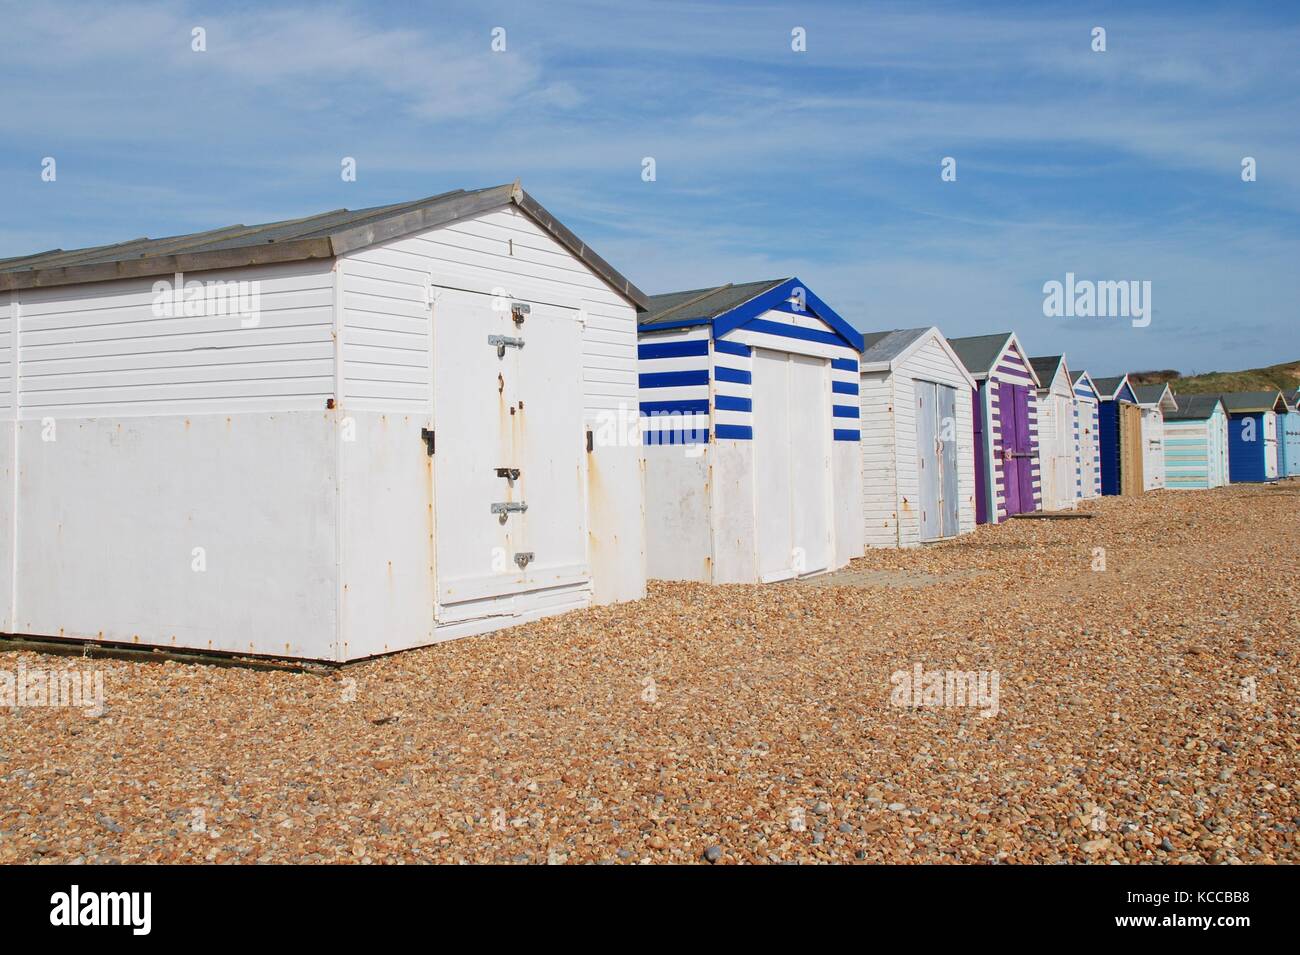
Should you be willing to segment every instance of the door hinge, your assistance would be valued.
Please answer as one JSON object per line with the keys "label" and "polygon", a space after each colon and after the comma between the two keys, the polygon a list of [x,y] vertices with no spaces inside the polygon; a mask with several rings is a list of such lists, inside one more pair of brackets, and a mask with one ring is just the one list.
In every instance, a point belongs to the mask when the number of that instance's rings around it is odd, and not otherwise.
{"label": "door hinge", "polygon": [[427,456],[433,456],[435,453],[435,431],[425,428],[421,428],[421,437],[426,447]]}
{"label": "door hinge", "polygon": [[514,560],[521,570],[524,570],[529,563],[534,560],[535,556],[533,552],[519,552],[514,555]]}
{"label": "door hinge", "polygon": [[488,335],[488,341],[489,345],[496,348],[499,359],[504,357],[506,347],[514,347],[522,349],[524,346],[524,341],[521,337],[516,337],[496,335]]}
{"label": "door hinge", "polygon": [[585,434],[586,444],[586,450],[588,453],[592,453],[594,449],[594,439],[592,430],[588,429]]}

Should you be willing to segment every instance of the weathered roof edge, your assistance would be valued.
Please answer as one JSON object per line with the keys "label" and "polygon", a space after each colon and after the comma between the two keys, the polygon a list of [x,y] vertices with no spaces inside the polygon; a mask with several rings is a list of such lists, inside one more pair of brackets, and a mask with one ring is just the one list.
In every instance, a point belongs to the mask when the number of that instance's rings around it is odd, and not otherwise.
{"label": "weathered roof edge", "polygon": [[[933,325],[914,328],[889,330],[888,334],[903,333],[917,333],[911,340],[889,359],[872,362],[860,362],[859,369],[860,373],[867,373],[875,371],[886,371],[892,374],[900,365],[914,354],[931,339],[935,340],[951,361],[970,388],[977,388],[977,381],[954,350],[946,337],[938,327]],[[863,356],[871,349],[863,348]]]}
{"label": "weathered roof edge", "polygon": [[0,292],[40,288],[258,265],[332,258],[374,244],[466,218],[511,202],[642,312],[648,307],[648,297],[522,189],[518,181],[511,184],[459,195],[437,203],[386,216],[380,215],[375,220],[313,237],[201,252],[151,256],[137,259],[0,273]]}
{"label": "weathered roof edge", "polygon": [[[1286,407],[1285,396],[1281,389],[1267,391],[1253,392],[1224,392],[1219,394],[1226,412],[1230,414],[1258,414],[1276,410],[1279,400]],[[1272,395],[1268,402],[1249,400],[1257,396],[1261,398],[1266,395]],[[1230,403],[1230,399],[1236,399]]]}

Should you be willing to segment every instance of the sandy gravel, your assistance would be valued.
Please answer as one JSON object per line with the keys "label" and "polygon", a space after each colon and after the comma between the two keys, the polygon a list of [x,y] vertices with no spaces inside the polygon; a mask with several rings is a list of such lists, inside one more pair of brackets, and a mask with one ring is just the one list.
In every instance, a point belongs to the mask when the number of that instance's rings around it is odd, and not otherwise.
{"label": "sandy gravel", "polygon": [[[104,673],[107,707],[99,718],[65,708],[0,709],[0,862],[400,862],[435,861],[602,862],[788,861],[951,862],[1293,862],[1300,860],[1297,654],[1300,629],[1300,482],[1291,483],[1090,502],[1094,520],[1016,521],[923,551],[875,552],[852,567],[851,586],[724,587],[657,583],[641,603],[598,609],[359,665],[332,676],[76,659],[70,665]],[[891,673],[924,669],[998,672],[998,714],[967,707],[892,706]],[[0,669],[63,668],[67,658],[4,652]],[[1106,570],[1094,571],[1095,548],[1105,548]]]}

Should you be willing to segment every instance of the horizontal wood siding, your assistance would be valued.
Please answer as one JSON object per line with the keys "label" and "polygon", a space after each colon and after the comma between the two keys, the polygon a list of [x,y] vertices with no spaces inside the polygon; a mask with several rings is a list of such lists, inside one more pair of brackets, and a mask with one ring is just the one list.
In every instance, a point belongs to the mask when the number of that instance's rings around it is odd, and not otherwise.
{"label": "horizontal wood siding", "polygon": [[899,547],[898,524],[898,491],[895,404],[893,397],[894,376],[886,372],[870,372],[860,376],[861,435],[865,542],[867,547]]}
{"label": "horizontal wood siding", "polygon": [[19,410],[23,418],[151,415],[212,412],[322,409],[333,394],[333,279],[331,262],[303,262],[186,275],[186,283],[256,282],[259,309],[253,317],[217,313],[206,307],[198,315],[166,314],[155,300],[155,279],[139,279],[29,290],[10,296],[20,303]]}
{"label": "horizontal wood siding", "polygon": [[1210,453],[1208,420],[1176,420],[1164,422],[1164,445],[1166,486],[1171,489],[1204,489],[1210,487]]}
{"label": "horizontal wood siding", "polygon": [[430,284],[525,302],[547,303],[577,310],[582,326],[583,407],[589,425],[613,413],[635,418],[637,405],[636,309],[521,211],[510,205],[496,211],[357,251],[344,257],[345,329],[343,341],[344,397],[353,407],[377,410],[412,411],[428,406],[431,381],[428,373],[429,311],[424,291]]}
{"label": "horizontal wood siding", "polygon": [[13,403],[12,378],[13,374],[12,355],[14,307],[6,294],[0,293],[0,412],[5,412],[4,417],[12,417]]}
{"label": "horizontal wood siding", "polygon": [[[707,325],[694,328],[648,333],[641,337],[638,351],[640,432],[643,444],[648,447],[667,447],[685,444],[707,443],[710,437],[710,334]],[[748,362],[748,358],[737,357],[733,360]]]}

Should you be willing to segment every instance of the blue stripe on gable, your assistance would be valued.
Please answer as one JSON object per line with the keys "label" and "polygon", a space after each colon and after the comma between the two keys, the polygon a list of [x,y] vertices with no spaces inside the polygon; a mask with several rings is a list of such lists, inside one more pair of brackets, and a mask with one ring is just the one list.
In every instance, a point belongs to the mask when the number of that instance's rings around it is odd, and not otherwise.
{"label": "blue stripe on gable", "polygon": [[768,320],[754,319],[745,323],[746,330],[783,337],[832,345],[844,345],[841,336],[835,333],[785,325]]}
{"label": "blue stripe on gable", "polygon": [[835,429],[833,432],[833,439],[836,441],[860,441],[860,431],[844,429]]}
{"label": "blue stripe on gable", "polygon": [[744,426],[723,424],[719,424],[714,426],[714,435],[715,439],[722,440],[726,439],[735,440],[752,440],[753,436],[753,429],[749,426]]}
{"label": "blue stripe on gable", "polygon": [[716,380],[722,382],[727,382],[739,384],[752,384],[752,379],[751,372],[723,367],[719,366],[714,369]]}
{"label": "blue stripe on gable", "polygon": [[688,400],[648,401],[640,402],[640,412],[642,416],[652,415],[682,413],[708,413],[708,399]]}
{"label": "blue stripe on gable", "polygon": [[835,393],[849,395],[859,395],[859,386],[857,382],[832,381],[832,392]]}
{"label": "blue stripe on gable", "polygon": [[714,402],[714,406],[716,410],[720,410],[744,412],[752,412],[752,399],[725,395],[715,395]]}
{"label": "blue stripe on gable", "polygon": [[698,339],[689,341],[667,342],[639,344],[638,349],[638,359],[650,359],[680,357],[705,356],[708,354],[708,339]]}
{"label": "blue stripe on gable", "polygon": [[718,340],[714,342],[714,347],[717,352],[727,354],[748,357],[751,355],[751,347],[745,344],[724,340]]}
{"label": "blue stripe on gable", "polygon": [[839,418],[860,418],[860,408],[856,405],[833,405],[833,416]]}
{"label": "blue stripe on gable", "polygon": [[713,324],[715,338],[722,337],[728,332],[743,325],[748,326],[753,319],[767,311],[781,309],[797,288],[801,291],[806,310],[836,331],[831,337],[834,344],[845,344],[857,351],[861,351],[865,345],[863,336],[817,296],[802,282],[796,277],[780,284],[728,311],[714,317]]}
{"label": "blue stripe on gable", "polygon": [[855,359],[832,358],[831,363],[832,369],[844,371],[855,372],[859,371],[859,362]]}
{"label": "blue stripe on gable", "polygon": [[639,373],[639,387],[644,388],[678,387],[696,385],[707,385],[709,381],[708,369],[670,372]]}

